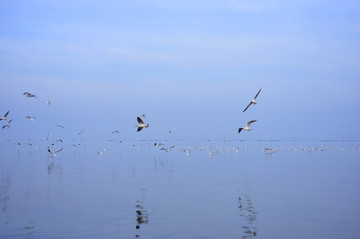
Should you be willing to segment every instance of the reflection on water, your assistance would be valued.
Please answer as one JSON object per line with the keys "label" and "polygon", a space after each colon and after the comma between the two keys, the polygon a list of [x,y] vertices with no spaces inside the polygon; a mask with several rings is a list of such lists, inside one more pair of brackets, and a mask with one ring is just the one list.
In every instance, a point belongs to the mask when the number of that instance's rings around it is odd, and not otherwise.
{"label": "reflection on water", "polygon": [[7,208],[8,202],[10,199],[9,191],[10,185],[10,176],[2,176],[1,181],[0,187],[0,191],[1,195],[0,196],[0,201],[3,214],[7,212]]}
{"label": "reflection on water", "polygon": [[[144,209],[145,194],[146,190],[144,189],[142,189],[142,200],[138,200],[137,199],[135,209],[136,207],[136,230],[140,230],[142,225],[144,224],[148,224],[149,222],[149,214],[145,208]],[[140,237],[140,233],[138,231],[135,236],[138,237]]]}
{"label": "reflection on water", "polygon": [[46,200],[48,204],[48,208],[49,207],[53,206],[51,204],[55,194],[58,193],[62,184],[63,176],[63,170],[61,164],[61,158],[56,158],[49,156],[48,155],[47,175],[47,183]]}
{"label": "reflection on water", "polygon": [[244,219],[245,223],[246,224],[242,226],[243,230],[243,234],[242,238],[244,239],[254,237],[257,235],[257,230],[255,226],[257,212],[255,210],[252,204],[251,199],[249,195],[245,193],[245,194],[242,195],[238,197],[238,201],[239,205],[238,207],[240,211],[240,216]]}
{"label": "reflection on water", "polygon": [[[47,151],[48,142],[35,142],[38,150],[25,144],[15,145],[11,142],[0,143],[0,238],[135,238],[244,238],[356,238],[360,233],[359,225],[360,175],[359,146],[351,144],[334,146],[289,144],[283,145],[274,142],[258,144],[195,142],[164,142],[160,143],[138,142],[80,143],[63,141],[63,151],[52,158]],[[102,153],[99,158],[99,145]]]}
{"label": "reflection on water", "polygon": [[[136,229],[139,230],[141,229],[140,225],[144,224],[148,224],[149,220],[148,216],[149,216],[148,212],[147,211],[141,203],[140,201],[137,201],[138,204],[136,206],[136,214],[137,218],[136,219],[137,223],[136,225]],[[137,232],[136,237],[140,237],[140,234],[138,233]]]}
{"label": "reflection on water", "polygon": [[35,230],[36,222],[35,220],[31,220],[30,222],[29,220],[24,228],[25,230],[25,238],[28,239],[35,238]]}

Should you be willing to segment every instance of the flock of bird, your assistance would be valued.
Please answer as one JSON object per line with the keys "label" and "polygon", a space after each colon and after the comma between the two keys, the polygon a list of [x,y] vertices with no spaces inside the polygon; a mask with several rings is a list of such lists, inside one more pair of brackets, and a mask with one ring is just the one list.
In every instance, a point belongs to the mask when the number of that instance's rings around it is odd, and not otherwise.
{"label": "flock of bird", "polygon": [[[146,114],[142,114],[136,118],[138,123],[135,127],[137,127],[137,132],[141,131],[144,128],[148,128],[150,124],[145,124],[141,118],[146,118]],[[239,134],[242,130],[251,131],[250,126],[253,123],[257,121],[255,120],[251,120],[250,122],[249,120],[245,126],[238,129]],[[261,87],[260,89],[255,96],[246,107],[243,111],[244,113],[252,104],[257,104],[257,100],[256,100],[258,96],[261,91]],[[28,92],[24,92],[23,95],[30,98],[35,98],[38,100],[40,99],[34,94]],[[6,114],[0,118],[0,122],[2,120],[6,121],[9,113],[9,111],[8,110]],[[2,130],[3,129],[7,127],[9,128],[12,121],[11,119],[7,124],[2,126]],[[27,115],[26,118],[34,122],[35,118],[35,117]],[[45,102],[50,106],[51,104],[50,99]],[[83,130],[80,131],[75,133],[80,135],[82,134]],[[175,129],[175,128],[173,130],[169,130],[166,132],[172,133]],[[57,125],[57,127],[64,128],[64,126],[62,125]],[[111,133],[119,133],[118,131],[114,131]]]}
{"label": "flock of bird", "polygon": [[[138,124],[134,127],[137,127],[137,132],[139,132],[145,128],[146,128],[150,127],[148,123],[144,123],[143,119],[145,119],[146,115],[144,114],[140,114],[142,115],[137,116],[137,120]],[[7,121],[7,123],[1,127],[3,128],[1,129],[10,128],[12,120],[12,119],[8,120],[8,116],[10,112],[11,111],[7,111],[0,119],[0,121]],[[258,104],[257,99],[257,98],[261,91],[261,87],[260,89],[255,96],[246,107],[243,111],[244,112],[252,105]],[[255,120],[251,120],[247,122],[245,126],[238,129],[238,133],[239,133],[243,130],[248,131],[250,131],[250,125],[255,122],[257,121]],[[51,149],[54,144],[53,144],[48,147],[48,152],[52,155],[50,156],[55,156],[56,154],[62,150],[62,148],[53,151],[52,149]],[[27,92],[22,93],[25,97],[32,98],[39,100],[39,98],[34,94]],[[24,117],[30,120],[30,121],[34,121],[36,117],[28,115]],[[83,133],[84,129],[81,130],[74,133],[80,135]],[[175,128],[170,130],[166,130],[166,132],[170,133],[174,132]],[[50,100],[49,99],[46,102],[50,108],[51,104]],[[64,125],[56,125],[56,127],[63,128],[64,128]],[[119,133],[119,131],[115,130],[111,134]],[[49,140],[50,134],[49,132],[47,139],[45,140]],[[162,150],[168,151],[170,150],[165,148]]]}
{"label": "flock of bird", "polygon": [[[144,114],[140,114],[142,115],[137,116],[137,125],[135,125],[137,132],[149,127],[149,123],[144,123],[144,119],[148,117]],[[9,117],[10,111],[8,111],[0,118],[0,122],[1,121],[6,123],[0,127],[3,129],[11,127],[12,119],[8,119]],[[62,139],[58,139],[48,147],[47,150],[50,154],[53,157],[63,149],[62,147],[57,149],[52,149],[56,142],[62,142]],[[172,145],[168,147],[161,143],[156,143],[152,146],[161,146],[160,150],[165,152],[169,152],[177,147]],[[245,108],[243,111],[243,113],[247,111],[249,107],[258,103],[257,98],[261,91],[261,87],[255,96]],[[244,130],[247,131],[251,131],[250,126],[253,123],[257,120],[249,120],[244,127],[238,128],[238,133]],[[262,151],[269,154],[273,153],[278,151],[278,148],[270,147],[265,147]],[[315,147],[312,148],[306,147],[301,150],[310,152],[315,150],[319,150],[323,151],[327,149],[326,147],[322,147],[319,149]],[[206,150],[210,156],[211,156],[222,151],[222,149],[214,150],[211,147]],[[180,150],[184,152],[188,155],[193,149],[190,147],[180,147]],[[40,100],[36,95],[28,92],[22,93],[26,97],[33,98]],[[104,148],[99,148],[98,154],[102,155],[101,154],[107,150]],[[27,115],[26,118],[34,122],[35,117]],[[288,149],[294,152],[300,150],[302,148],[290,148]],[[84,129],[73,133],[78,135],[82,135]],[[165,132],[172,133],[177,128],[174,128],[170,130],[165,130]],[[48,133],[47,138],[40,140],[42,141],[46,140],[47,142],[50,138],[50,133]],[[236,154],[240,151],[239,147],[233,149]],[[64,128],[64,125],[59,124],[55,126],[59,128]],[[115,134],[121,133],[117,130],[115,130],[110,133]],[[202,151],[201,147],[195,147],[194,149],[198,151]],[[50,108],[51,105],[50,99],[46,101],[46,102]],[[73,144],[70,146],[76,147],[80,146],[80,144]],[[358,147],[352,150],[360,151],[360,147]],[[33,147],[34,143],[32,142],[27,144]],[[22,145],[18,142],[15,142],[16,145]],[[133,143],[132,146],[136,146]],[[229,149],[226,150],[229,151]]]}
{"label": "flock of bird", "polygon": [[[251,131],[250,126],[253,123],[257,121],[258,120],[251,120],[249,121],[248,121],[244,127],[240,127],[238,130],[238,132],[239,134],[242,130]],[[254,105],[258,103],[257,100],[257,98],[261,91],[261,87],[260,89],[255,96],[250,102],[247,106],[243,111],[244,113],[251,105],[255,104]]]}

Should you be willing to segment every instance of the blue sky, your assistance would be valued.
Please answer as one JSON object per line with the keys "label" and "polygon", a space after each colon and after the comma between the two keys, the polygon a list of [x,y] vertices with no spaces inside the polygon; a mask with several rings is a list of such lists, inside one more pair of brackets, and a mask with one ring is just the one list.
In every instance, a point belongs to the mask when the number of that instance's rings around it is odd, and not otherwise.
{"label": "blue sky", "polygon": [[[359,139],[360,105],[360,3],[356,1],[243,1],[154,1],[148,0],[116,1],[47,1],[43,0],[23,1],[2,0],[0,4],[0,115],[10,110],[9,119],[13,119],[12,128],[1,130],[0,139],[14,138],[33,139],[45,138],[49,131],[54,137],[77,138],[74,132],[85,128],[82,138],[155,139],[236,139],[245,140],[268,139],[296,140],[309,139]],[[151,126],[138,133],[135,128],[136,116],[145,113],[148,117],[144,120]],[[237,134],[237,129],[251,119],[257,119],[252,131]],[[262,91],[258,98],[259,104],[241,113],[260,87]],[[36,94],[40,100],[26,98],[21,94],[26,91]],[[27,121],[26,115],[36,116],[35,122]],[[176,128],[173,134],[167,134],[165,130]],[[116,136],[110,134],[113,129],[121,133]],[[65,125],[64,129],[56,128],[57,123]],[[48,98],[52,103],[51,108],[45,104]]]}

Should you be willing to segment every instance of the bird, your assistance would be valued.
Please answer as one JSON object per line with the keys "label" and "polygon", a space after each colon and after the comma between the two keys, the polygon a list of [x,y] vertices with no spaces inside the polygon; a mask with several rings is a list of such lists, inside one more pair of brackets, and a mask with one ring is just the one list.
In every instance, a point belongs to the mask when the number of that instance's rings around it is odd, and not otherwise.
{"label": "bird", "polygon": [[4,116],[0,118],[0,122],[2,120],[7,120],[7,118],[6,118],[9,113],[9,110]]}
{"label": "bird", "polygon": [[144,123],[139,116],[138,118],[137,116],[138,125],[134,126],[137,127],[138,127],[137,132],[141,131],[145,126],[145,128],[149,127],[149,124],[144,124]]}
{"label": "bird", "polygon": [[166,130],[166,132],[171,133],[174,131],[175,131],[176,128],[175,128],[171,130]]}
{"label": "bird", "polygon": [[140,117],[142,118],[146,118],[146,115],[145,114],[141,114]]}
{"label": "bird", "polygon": [[239,134],[242,130],[251,131],[250,127],[249,129],[250,125],[251,124],[257,121],[258,120],[251,120],[250,122],[249,120],[244,128],[239,128],[238,131]]}
{"label": "bird", "polygon": [[253,99],[252,99],[245,109],[242,111],[244,112],[253,104],[257,104],[257,103],[256,99],[261,91],[261,87],[260,89]]}
{"label": "bird", "polygon": [[120,132],[116,130],[115,130],[111,132],[113,133],[111,134],[118,133]]}
{"label": "bird", "polygon": [[50,107],[51,103],[50,100],[47,100],[46,102]]}
{"label": "bird", "polygon": [[79,132],[75,132],[75,134],[81,135],[84,129],[80,130]]}
{"label": "bird", "polygon": [[53,152],[50,150],[51,146],[50,148],[49,146],[48,151],[51,155],[51,157],[57,156],[56,155],[56,153],[60,152],[61,150],[62,152],[62,148],[59,149]]}
{"label": "bird", "polygon": [[3,126],[2,127],[3,130],[6,126],[7,127],[9,128],[10,126],[10,122],[11,124],[12,120],[13,119],[9,120],[8,124],[7,124]]}
{"label": "bird", "polygon": [[55,125],[60,128],[64,128],[64,125]]}
{"label": "bird", "polygon": [[27,116],[25,117],[32,121],[34,121],[35,117]]}
{"label": "bird", "polygon": [[37,99],[39,98],[35,95],[28,92],[24,92],[23,95],[25,95],[27,97],[33,98],[37,98]]}

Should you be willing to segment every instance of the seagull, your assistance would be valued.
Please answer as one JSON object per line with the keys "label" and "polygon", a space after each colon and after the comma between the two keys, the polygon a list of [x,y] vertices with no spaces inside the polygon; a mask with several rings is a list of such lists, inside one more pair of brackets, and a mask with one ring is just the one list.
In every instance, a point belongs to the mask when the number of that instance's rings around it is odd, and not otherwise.
{"label": "seagull", "polygon": [[35,95],[28,92],[24,92],[23,95],[25,95],[27,97],[33,98],[37,98],[37,99],[39,98]]}
{"label": "seagull", "polygon": [[25,117],[32,121],[36,120],[35,119],[35,117],[29,116],[29,115]]}
{"label": "seagull", "polygon": [[64,125],[56,125],[57,127],[64,128]]}
{"label": "seagull", "polygon": [[253,104],[257,104],[257,103],[256,99],[260,92],[261,92],[261,87],[260,89],[253,99],[252,99],[248,105],[244,110],[243,112],[244,112]]}
{"label": "seagull", "polygon": [[50,107],[51,103],[50,100],[47,100],[46,102]]}
{"label": "seagull", "polygon": [[166,132],[171,133],[174,131],[175,131],[176,128],[175,128],[171,130],[166,130]]}
{"label": "seagull", "polygon": [[80,130],[79,132],[75,132],[76,134],[81,135],[84,129]]}
{"label": "seagull", "polygon": [[35,117],[27,116],[25,117],[32,121],[34,121]]}
{"label": "seagull", "polygon": [[7,118],[6,118],[9,113],[9,110],[4,116],[0,118],[0,122],[2,120],[7,120]]}
{"label": "seagull", "polygon": [[56,153],[60,152],[61,150],[62,152],[62,148],[59,149],[53,152],[50,150],[51,146],[50,148],[49,146],[48,151],[51,155],[51,157],[57,156],[56,155]]}
{"label": "seagull", "polygon": [[112,134],[117,133],[119,133],[119,131],[115,130],[116,131],[112,131]]}
{"label": "seagull", "polygon": [[13,119],[9,120],[8,124],[4,125],[2,128],[3,130],[6,126],[7,127],[9,128],[10,126],[10,122],[11,124],[12,120]]}
{"label": "seagull", "polygon": [[250,125],[251,124],[257,121],[258,120],[251,120],[250,122],[249,120],[244,128],[240,128],[238,129],[238,133],[242,132],[240,131],[242,130],[251,131],[250,127],[249,129]]}
{"label": "seagull", "polygon": [[145,128],[149,127],[149,124],[144,124],[144,123],[139,116],[138,118],[137,116],[138,125],[134,126],[137,127],[138,127],[137,132],[141,131],[145,126]]}

